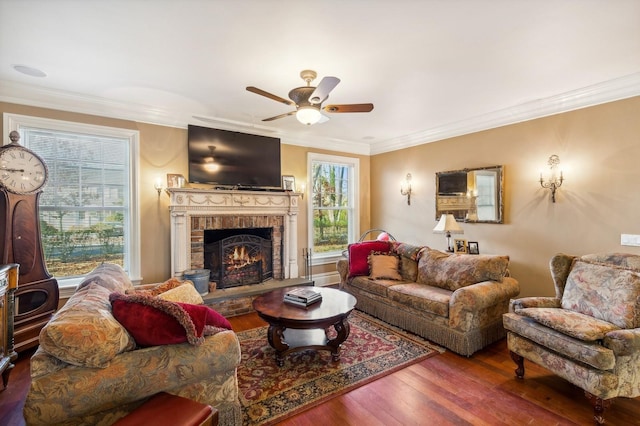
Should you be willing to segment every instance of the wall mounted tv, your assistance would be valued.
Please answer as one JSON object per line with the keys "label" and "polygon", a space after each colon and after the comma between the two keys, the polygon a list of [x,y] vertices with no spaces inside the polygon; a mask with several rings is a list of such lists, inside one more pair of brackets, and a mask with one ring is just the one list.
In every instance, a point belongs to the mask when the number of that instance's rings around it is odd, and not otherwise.
{"label": "wall mounted tv", "polygon": [[214,184],[223,187],[246,188],[281,188],[281,166],[280,139],[276,138],[210,128],[192,125],[188,125],[188,134],[189,182]]}

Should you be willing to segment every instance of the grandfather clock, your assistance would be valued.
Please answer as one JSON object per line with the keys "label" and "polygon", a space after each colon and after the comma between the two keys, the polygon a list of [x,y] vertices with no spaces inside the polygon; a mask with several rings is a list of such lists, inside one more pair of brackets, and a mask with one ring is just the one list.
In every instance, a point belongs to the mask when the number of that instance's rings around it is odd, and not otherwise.
{"label": "grandfather clock", "polygon": [[39,217],[39,199],[48,178],[48,169],[42,158],[32,151],[19,144],[20,134],[13,130],[9,136],[11,143],[0,147],[0,228],[0,264],[19,264],[18,288],[15,295],[14,339],[16,352],[20,352],[37,345],[40,330],[49,320],[58,307],[59,293],[56,279],[51,276],[46,268],[41,239]]}

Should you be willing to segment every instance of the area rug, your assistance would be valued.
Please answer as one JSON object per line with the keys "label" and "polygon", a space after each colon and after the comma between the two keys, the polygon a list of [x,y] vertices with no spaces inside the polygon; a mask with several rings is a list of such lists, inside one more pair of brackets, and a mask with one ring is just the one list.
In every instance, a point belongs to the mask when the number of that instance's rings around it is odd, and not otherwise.
{"label": "area rug", "polygon": [[238,369],[238,378],[244,425],[267,425],[275,423],[407,366],[443,352],[442,348],[419,337],[392,326],[359,311],[354,311],[349,318],[351,328],[349,336],[341,347],[339,362],[332,362],[330,352],[308,350],[288,355],[282,368],[275,363],[275,352],[267,342],[267,326],[238,333],[242,352],[242,360]]}

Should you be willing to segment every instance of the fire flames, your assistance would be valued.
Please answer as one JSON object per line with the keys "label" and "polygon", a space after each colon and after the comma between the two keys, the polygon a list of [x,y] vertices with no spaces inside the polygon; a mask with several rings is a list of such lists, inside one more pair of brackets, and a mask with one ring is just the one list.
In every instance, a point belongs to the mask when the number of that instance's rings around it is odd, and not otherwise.
{"label": "fire flames", "polygon": [[260,256],[251,256],[244,245],[239,245],[234,248],[233,252],[229,254],[227,262],[225,263],[228,270],[240,269],[249,265],[251,265],[257,262],[261,262],[262,260]]}

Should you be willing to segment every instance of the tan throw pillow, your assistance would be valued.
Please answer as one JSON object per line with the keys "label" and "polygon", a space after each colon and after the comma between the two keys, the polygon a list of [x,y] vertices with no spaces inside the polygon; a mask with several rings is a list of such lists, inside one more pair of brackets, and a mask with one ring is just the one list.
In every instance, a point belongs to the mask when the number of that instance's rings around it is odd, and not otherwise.
{"label": "tan throw pillow", "polygon": [[201,296],[190,281],[188,281],[183,284],[177,287],[160,294],[156,297],[168,301],[185,303],[194,304],[203,304],[204,302]]}
{"label": "tan throw pillow", "polygon": [[135,287],[130,290],[126,291],[126,294],[142,294],[150,296],[158,296],[158,295],[174,288],[178,287],[187,281],[181,281],[177,278],[173,277],[164,282],[153,286],[154,287],[147,287],[147,285],[143,286],[146,287],[141,289]]}
{"label": "tan throw pillow", "polygon": [[377,254],[373,253],[369,255],[368,260],[370,267],[370,272],[369,277],[373,279],[403,280],[398,270],[399,264],[399,259],[397,255],[381,254]]}

